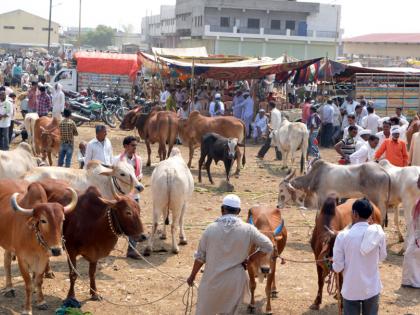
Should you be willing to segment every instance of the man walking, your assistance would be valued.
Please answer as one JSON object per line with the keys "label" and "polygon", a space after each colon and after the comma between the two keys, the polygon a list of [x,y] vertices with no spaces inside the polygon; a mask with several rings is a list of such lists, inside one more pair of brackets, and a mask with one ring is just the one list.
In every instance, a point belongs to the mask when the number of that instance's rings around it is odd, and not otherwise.
{"label": "man walking", "polygon": [[96,137],[89,142],[86,149],[85,162],[85,169],[91,160],[98,160],[107,165],[112,165],[113,159],[113,155],[112,146],[110,140],[106,138],[107,134],[107,130],[105,125],[97,125],[95,129],[96,133]]}
{"label": "man walking", "polygon": [[[279,129],[281,125],[281,112],[276,108],[276,104],[273,102],[269,102],[268,106],[270,110],[270,122],[269,126],[268,126],[270,130],[271,131]],[[257,155],[257,158],[262,159],[263,159],[266,153],[267,153],[271,146],[272,137],[272,133],[270,132],[270,134],[266,139],[264,144],[260,149]],[[279,151],[277,147],[275,147],[276,157],[277,160],[281,160],[282,158],[281,152]]]}
{"label": "man walking", "polygon": [[13,106],[10,101],[6,98],[6,94],[4,90],[1,90],[0,93],[0,150],[7,151],[9,150],[9,128],[11,124],[12,106]]}
{"label": "man walking", "polygon": [[73,120],[70,119],[71,115],[71,111],[68,109],[64,109],[63,114],[64,118],[59,124],[60,133],[61,137],[58,164],[58,166],[62,167],[65,160],[65,167],[70,168],[71,162],[74,146],[74,136],[78,136],[77,128]]}
{"label": "man walking", "polygon": [[[249,296],[248,277],[245,270],[246,264],[258,258],[263,253],[269,253],[274,249],[270,239],[257,230],[253,225],[243,222],[238,216],[241,210],[241,203],[238,196],[231,194],[224,197],[221,209],[222,215],[206,228],[202,236],[199,244],[191,274],[187,281],[189,285],[193,285],[196,275],[204,264],[206,264],[205,270],[199,286],[196,315],[221,314],[235,314],[240,304]],[[248,257],[248,250],[254,244],[258,250]]]}
{"label": "man walking", "polygon": [[356,201],[352,207],[352,225],[349,229],[345,229],[339,233],[336,239],[333,250],[333,263],[332,267],[335,272],[343,272],[343,283],[341,294],[344,300],[343,307],[344,311],[344,315],[377,315],[379,306],[379,296],[382,289],[378,263],[384,261],[387,255],[385,234],[380,225],[375,224],[369,225],[368,222],[373,212],[373,208],[368,200],[364,198]]}
{"label": "man walking", "polygon": [[317,115],[317,110],[315,106],[310,107],[310,115],[308,119],[307,126],[309,133],[309,144],[307,153],[307,157],[310,155],[316,158],[320,158],[320,154],[319,149],[317,144],[317,140],[319,129],[321,124],[321,120],[318,114]]}

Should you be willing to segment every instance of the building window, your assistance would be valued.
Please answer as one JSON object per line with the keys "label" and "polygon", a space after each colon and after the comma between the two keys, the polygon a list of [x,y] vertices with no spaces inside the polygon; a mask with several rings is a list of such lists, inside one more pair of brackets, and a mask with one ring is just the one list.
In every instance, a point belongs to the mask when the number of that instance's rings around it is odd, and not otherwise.
{"label": "building window", "polygon": [[280,30],[281,28],[281,21],[279,20],[271,20],[271,29],[276,30]]}
{"label": "building window", "polygon": [[53,28],[48,29],[48,27],[45,27],[41,29],[44,31],[49,31],[47,30],[53,31]]}
{"label": "building window", "polygon": [[260,20],[258,19],[249,18],[248,21],[248,28],[255,29],[261,28],[260,27]]}
{"label": "building window", "polygon": [[221,17],[220,20],[220,26],[223,27],[229,27],[230,25],[230,18],[228,17]]}
{"label": "building window", "polygon": [[22,27],[23,30],[34,30],[34,27]]}
{"label": "building window", "polygon": [[3,26],[4,29],[15,29],[15,26]]}
{"label": "building window", "polygon": [[286,21],[286,29],[295,30],[295,21]]}

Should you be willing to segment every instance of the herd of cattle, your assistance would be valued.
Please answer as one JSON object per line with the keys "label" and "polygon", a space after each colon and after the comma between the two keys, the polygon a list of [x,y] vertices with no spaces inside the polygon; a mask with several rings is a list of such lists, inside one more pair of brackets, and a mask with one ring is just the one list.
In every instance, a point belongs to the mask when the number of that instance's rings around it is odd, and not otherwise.
{"label": "herd of cattle", "polygon": [[[46,117],[39,118],[28,116],[25,120],[30,144],[20,143],[15,150],[0,153],[0,245],[5,251],[6,288],[3,293],[10,297],[14,296],[11,273],[12,256],[17,256],[20,271],[25,282],[26,298],[23,314],[31,314],[32,281],[37,288],[37,307],[44,310],[47,306],[42,291],[43,276],[50,273],[49,257],[61,255],[64,249],[68,255],[70,278],[68,297],[75,297],[76,257],[83,256],[89,263],[90,293],[93,299],[100,299],[95,280],[97,261],[108,255],[116,244],[119,236],[131,236],[141,240],[147,239],[140,215],[140,207],[129,195],[134,191],[140,192],[142,188],[136,177],[132,166],[123,161],[111,166],[106,166],[97,161],[91,161],[85,169],[70,169],[41,165],[48,153],[55,152],[59,135],[51,131],[52,120]],[[403,204],[406,222],[410,222],[410,212],[420,194],[416,184],[420,173],[420,167],[395,168],[386,161],[348,166],[338,165],[319,160],[312,164],[306,174],[294,178],[294,171],[280,182],[277,208],[253,207],[248,214],[248,223],[253,224],[271,239],[275,249],[273,253],[254,262],[248,269],[251,281],[252,300],[249,311],[255,310],[254,290],[256,286],[255,277],[266,278],[267,312],[271,312],[271,297],[275,297],[277,292],[275,278],[276,262],[286,245],[287,231],[280,209],[291,203],[301,206],[312,202],[320,211],[317,216],[311,242],[315,258],[321,260],[332,255],[332,249],[337,232],[347,227],[351,222],[351,205],[354,199],[333,208],[321,208],[332,192],[339,198],[353,198],[366,195],[374,205],[375,211],[372,221],[386,225],[388,208],[394,208],[396,224],[401,241],[403,237],[398,222],[398,205]],[[180,120],[170,112],[154,110],[148,114],[133,110],[128,113],[121,125],[121,129],[130,130],[137,128],[140,136],[146,143],[150,167],[151,144],[159,141],[159,154],[161,161],[154,169],[151,179],[151,187],[153,202],[153,226],[144,254],[149,255],[153,252],[153,241],[160,217],[164,219],[162,238],[166,238],[166,226],[171,222],[172,252],[179,253],[178,245],[187,245],[183,224],[188,202],[194,191],[194,181],[190,171],[194,149],[201,146],[199,165],[201,182],[201,168],[204,162],[211,182],[210,167],[212,160],[225,162],[227,180],[233,161],[237,161],[237,174],[245,161],[245,127],[242,121],[227,116],[211,118],[193,112],[187,120]],[[272,135],[293,153],[299,148],[305,152],[307,143],[307,136],[301,127],[284,119],[281,128]],[[312,307],[318,310],[321,303],[324,280],[328,270],[324,263],[317,263],[319,291]],[[189,162],[184,161],[178,148],[174,147],[177,137],[189,148]],[[42,159],[33,156],[42,153]],[[179,230],[179,243],[175,240]],[[244,147],[243,153],[239,152],[239,147]]]}

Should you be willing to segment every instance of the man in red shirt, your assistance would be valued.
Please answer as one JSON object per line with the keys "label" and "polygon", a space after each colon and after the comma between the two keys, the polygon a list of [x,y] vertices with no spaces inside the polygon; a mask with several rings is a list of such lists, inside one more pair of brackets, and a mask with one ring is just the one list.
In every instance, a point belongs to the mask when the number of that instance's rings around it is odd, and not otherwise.
{"label": "man in red shirt", "polygon": [[303,103],[302,112],[302,123],[307,124],[308,122],[308,120],[311,114],[310,110],[312,105],[311,102],[311,98],[309,97],[307,98],[306,99],[304,105]]}
{"label": "man in red shirt", "polygon": [[36,112],[37,106],[37,100],[39,93],[38,88],[38,84],[35,80],[31,83],[31,87],[29,91],[28,92],[28,106],[29,112]]}
{"label": "man in red shirt", "polygon": [[391,130],[391,138],[385,139],[384,141],[375,154],[375,160],[379,160],[381,156],[385,153],[385,157],[389,162],[395,166],[403,167],[408,165],[408,157],[406,145],[406,142],[400,139],[399,140],[400,133],[400,129],[397,127],[393,127]]}

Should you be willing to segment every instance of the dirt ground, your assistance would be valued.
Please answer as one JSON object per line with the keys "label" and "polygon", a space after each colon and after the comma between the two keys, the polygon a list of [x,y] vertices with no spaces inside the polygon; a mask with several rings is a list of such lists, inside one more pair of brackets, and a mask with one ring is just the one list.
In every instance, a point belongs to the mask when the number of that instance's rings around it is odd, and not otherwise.
{"label": "dirt ground", "polygon": [[[128,242],[121,238],[116,247],[107,258],[101,260],[98,265],[97,278],[98,291],[108,300],[126,306],[116,306],[105,301],[99,302],[90,301],[88,286],[88,265],[84,259],[79,257],[78,268],[82,275],[75,284],[77,297],[82,304],[82,310],[98,314],[184,314],[185,310],[182,299],[186,286],[182,287],[171,295],[152,305],[131,308],[129,304],[143,304],[162,297],[177,287],[179,283],[155,270],[143,261],[136,261],[124,258]],[[163,241],[156,239],[155,249],[166,248],[167,252],[161,251],[153,253],[149,260],[165,272],[186,279],[190,272],[193,261],[193,254],[196,249],[200,236],[206,225],[219,216],[220,204],[225,193],[223,189],[224,173],[221,162],[217,167],[212,166],[215,185],[210,185],[206,176],[203,177],[203,184],[197,184],[197,167],[198,157],[196,152],[193,162],[194,167],[192,171],[196,186],[185,217],[186,231],[188,245],[181,247],[179,255],[170,254],[170,239]],[[296,263],[288,262],[284,265],[278,265],[276,279],[280,298],[273,300],[273,314],[337,314],[337,303],[324,289],[324,300],[320,311],[308,310],[317,293],[317,282],[316,269],[313,263]],[[252,205],[263,204],[274,206],[276,202],[279,182],[285,175],[280,163],[274,160],[274,149],[270,150],[263,162],[255,158],[259,146],[247,146],[246,151],[247,162],[239,178],[233,177],[231,181],[234,186],[234,190],[242,199],[243,209],[249,209]],[[382,281],[384,287],[380,304],[380,314],[420,314],[420,291],[400,288],[402,257],[397,255],[403,245],[397,242],[392,222],[386,231],[389,246],[387,259],[380,267]],[[307,210],[303,212],[292,207],[281,210],[289,233],[286,248],[281,256],[298,260],[314,259],[309,244],[310,234],[316,211]],[[34,314],[54,314],[54,310],[60,306],[67,293],[69,287],[68,268],[65,256],[52,259],[51,264],[56,276],[54,280],[46,279],[43,286],[49,310],[40,312],[34,307]],[[17,290],[15,298],[11,299],[0,296],[0,315],[19,314],[22,310],[24,298],[24,287],[16,263],[13,263],[13,280]],[[146,188],[142,195],[142,218],[148,232],[151,227],[152,204],[150,186],[150,177],[153,168],[144,168],[144,182]],[[109,136],[113,144],[115,154],[119,153],[123,137],[133,132],[124,132],[116,129],[109,132]],[[265,309],[263,285],[258,284],[256,298],[258,305],[256,314],[262,314]],[[78,140],[90,140],[94,134],[93,126],[80,127]],[[3,262],[3,255],[0,255],[0,288],[5,286]],[[322,157],[335,162],[336,154],[331,150],[322,150]],[[153,146],[152,165],[157,163],[157,145]],[[137,149],[145,161],[145,146],[142,142]],[[187,148],[181,147],[184,158],[188,156]],[[246,314],[246,305],[241,308],[240,314]],[[138,245],[139,250],[143,250],[145,243]],[[242,212],[240,217],[245,218],[247,210]],[[197,275],[197,284],[202,276]],[[78,167],[75,161],[73,167]]]}

